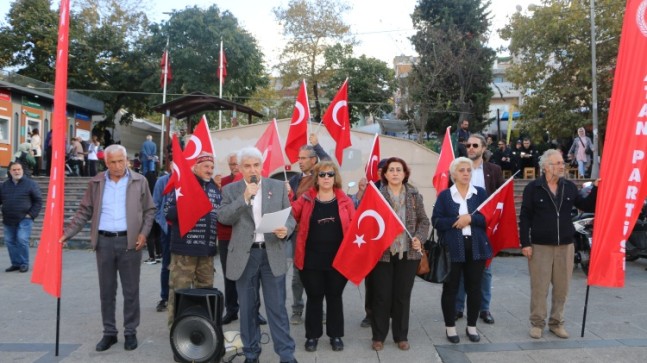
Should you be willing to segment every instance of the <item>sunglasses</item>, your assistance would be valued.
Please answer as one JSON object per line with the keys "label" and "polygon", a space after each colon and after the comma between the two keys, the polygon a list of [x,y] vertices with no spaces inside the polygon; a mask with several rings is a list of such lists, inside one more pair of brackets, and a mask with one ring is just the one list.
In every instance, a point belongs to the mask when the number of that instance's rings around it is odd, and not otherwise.
{"label": "sunglasses", "polygon": [[336,175],[334,171],[331,171],[327,172],[321,172],[317,175],[321,178],[328,177],[332,178]]}
{"label": "sunglasses", "polygon": [[476,143],[472,144],[466,144],[466,148],[476,148],[480,147],[480,144]]}

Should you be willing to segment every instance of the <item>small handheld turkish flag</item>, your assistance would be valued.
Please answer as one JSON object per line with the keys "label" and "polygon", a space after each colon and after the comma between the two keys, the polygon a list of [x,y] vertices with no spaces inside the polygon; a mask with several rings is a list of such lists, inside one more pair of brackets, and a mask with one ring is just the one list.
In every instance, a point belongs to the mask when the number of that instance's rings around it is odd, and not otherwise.
{"label": "small handheld turkish flag", "polygon": [[[508,248],[518,248],[520,244],[517,222],[514,198],[514,186],[513,177],[511,177],[484,202],[478,209],[485,217],[487,227],[486,232],[493,251],[493,258],[497,255],[499,251]],[[487,263],[488,267],[492,259],[488,259]]]}
{"label": "small handheld turkish flag", "polygon": [[365,168],[365,173],[367,181],[377,182],[380,178],[378,172],[378,166],[380,159],[380,148],[379,137],[377,133],[374,138],[373,144],[369,158]]}
{"label": "small handheld turkish flag", "polygon": [[373,183],[369,183],[361,202],[348,229],[345,233],[344,238],[333,262],[333,267],[357,286],[366,277],[375,266],[384,252],[392,243],[397,236],[406,229],[391,207]]}
{"label": "small handheld turkish flag", "polygon": [[[195,128],[185,148],[180,155],[184,157],[188,166],[192,167],[196,160],[197,156],[204,152],[212,154],[215,159],[215,151],[210,133],[207,119],[205,115],[203,115],[199,124]],[[176,177],[174,172],[169,179],[163,192],[163,194],[167,194],[175,188]]]}
{"label": "small handheld turkish flag", "polygon": [[335,156],[340,166],[342,165],[343,157],[343,150],[351,145],[350,134],[350,125],[348,103],[348,79],[346,79],[327,109],[323,117],[323,122],[331,137],[336,141]]}
{"label": "small handheld turkish flag", "polygon": [[308,142],[308,137],[307,133],[308,129],[308,122],[310,117],[310,113],[305,80],[303,80],[296,100],[292,118],[288,132],[285,148],[286,155],[291,163],[295,163],[298,159],[299,149]]}
{"label": "small handheld turkish flag", "polygon": [[[180,231],[180,235],[183,236],[192,229],[201,218],[211,211],[213,207],[209,199],[200,185],[196,177],[183,157],[178,157],[173,164],[173,171],[176,175],[175,190],[176,202]],[[173,135],[172,146],[174,155],[181,155],[181,149],[176,135]]]}
{"label": "small handheld turkish flag", "polygon": [[444,189],[447,189],[449,182],[449,167],[451,163],[454,159],[454,155],[453,148],[451,141],[451,126],[447,127],[440,154],[437,166],[436,171],[433,177],[433,184],[436,190],[437,197]]}
{"label": "small handheld turkish flag", "polygon": [[261,173],[263,177],[268,177],[270,173],[280,167],[284,167],[285,163],[281,146],[278,134],[278,128],[275,118],[268,125],[266,130],[257,142],[255,146],[263,155],[263,168]]}

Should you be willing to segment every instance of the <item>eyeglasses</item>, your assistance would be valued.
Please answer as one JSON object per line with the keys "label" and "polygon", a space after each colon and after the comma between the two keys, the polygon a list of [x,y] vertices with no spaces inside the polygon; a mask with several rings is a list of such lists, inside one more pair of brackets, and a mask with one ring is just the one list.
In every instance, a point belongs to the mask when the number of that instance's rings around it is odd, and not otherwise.
{"label": "eyeglasses", "polygon": [[472,144],[466,144],[466,148],[476,148],[480,147],[480,144],[476,143]]}
{"label": "eyeglasses", "polygon": [[321,178],[327,177],[334,178],[336,174],[335,173],[334,171],[330,171],[328,172],[319,172],[318,176]]}

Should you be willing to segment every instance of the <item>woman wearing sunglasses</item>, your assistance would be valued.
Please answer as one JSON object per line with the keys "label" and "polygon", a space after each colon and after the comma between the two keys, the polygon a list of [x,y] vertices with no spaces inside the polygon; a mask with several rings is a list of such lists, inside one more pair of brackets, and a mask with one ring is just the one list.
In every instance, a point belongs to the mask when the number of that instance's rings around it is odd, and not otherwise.
{"label": "woman wearing sunglasses", "polygon": [[344,322],[342,294],[348,280],[331,266],[344,237],[343,233],[347,230],[355,211],[353,201],[342,191],[342,181],[336,164],[331,161],[320,161],[314,168],[315,185],[292,204],[292,211],[298,225],[294,259],[295,266],[300,270],[299,274],[307,296],[305,322],[306,338],[305,349],[310,352],[316,351],[319,338],[323,335],[322,311],[324,296],[326,300],[326,332],[333,350],[338,351],[343,350]]}
{"label": "woman wearing sunglasses", "polygon": [[476,324],[479,314],[481,300],[481,282],[486,260],[491,257],[492,251],[486,235],[486,229],[485,217],[476,210],[488,197],[485,189],[473,186],[471,182],[473,163],[469,158],[459,157],[450,163],[450,174],[454,185],[439,194],[433,210],[432,219],[433,225],[438,231],[442,241],[449,247],[451,259],[451,266],[449,275],[443,285],[441,304],[445,323],[447,339],[452,343],[459,343],[460,339],[455,326],[456,312],[456,297],[461,276],[463,277],[465,289],[467,296],[467,324],[466,333],[470,341],[477,342],[481,339],[476,329]]}
{"label": "woman wearing sunglasses", "polygon": [[390,247],[386,249],[375,267],[367,277],[366,282],[372,292],[372,348],[377,351],[382,350],[389,331],[389,321],[391,321],[393,339],[400,350],[407,350],[411,347],[408,342],[410,299],[417,268],[420,262],[422,249],[421,242],[426,239],[429,231],[429,220],[425,212],[422,196],[415,187],[408,183],[410,171],[405,161],[396,157],[390,157],[382,167],[380,191],[407,229],[395,238]]}

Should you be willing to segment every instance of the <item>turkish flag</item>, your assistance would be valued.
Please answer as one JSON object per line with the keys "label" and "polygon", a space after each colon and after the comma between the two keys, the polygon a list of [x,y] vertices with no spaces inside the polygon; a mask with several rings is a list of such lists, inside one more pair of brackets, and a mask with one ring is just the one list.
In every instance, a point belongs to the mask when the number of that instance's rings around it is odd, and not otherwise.
{"label": "turkish flag", "polygon": [[172,79],[172,74],[169,55],[167,50],[165,50],[163,54],[162,58],[160,62],[161,71],[160,80],[160,87],[164,89],[165,82],[165,78],[166,80],[166,84],[170,83]]}
{"label": "turkish flag", "polygon": [[307,133],[308,129],[308,122],[310,118],[310,114],[309,105],[307,97],[307,91],[305,79],[303,80],[298,93],[287,137],[285,148],[286,155],[290,163],[295,163],[298,159],[299,149],[308,142],[308,137]]}
{"label": "turkish flag", "polygon": [[587,284],[604,287],[623,287],[625,278],[625,244],[633,230],[643,202],[647,194],[647,184],[643,181],[647,173],[647,159],[645,153],[647,142],[647,55],[647,2],[639,0],[627,0],[615,72],[604,146],[601,163],[599,189],[597,194],[596,209],[591,256]]}
{"label": "turkish flag", "polygon": [[[519,248],[520,242],[515,206],[514,195],[514,182],[512,176],[486,200],[478,209],[485,216],[487,228],[486,232],[493,251],[493,258],[497,255],[499,251],[508,248]],[[492,259],[487,260],[488,267]]]}
{"label": "turkish flag", "polygon": [[269,177],[270,173],[280,167],[284,167],[285,163],[283,153],[278,134],[278,127],[275,119],[274,118],[268,126],[266,130],[256,143],[255,147],[259,149],[263,155],[263,162],[262,177]]}
{"label": "turkish flag", "polygon": [[378,166],[380,159],[380,148],[379,137],[376,133],[375,135],[368,161],[365,168],[365,173],[367,181],[371,181],[376,182],[380,179],[378,172]]}
{"label": "turkish flag", "polygon": [[220,80],[221,78],[221,83],[225,83],[224,82],[227,76],[227,60],[223,49],[221,47],[219,65],[219,70],[217,76]]}
{"label": "turkish flag", "polygon": [[340,166],[342,165],[343,159],[343,150],[351,145],[350,134],[350,124],[348,104],[348,79],[346,79],[327,109],[323,117],[323,122],[330,135],[336,141],[335,156]]}
{"label": "turkish flag", "polygon": [[333,262],[333,267],[357,286],[366,277],[375,266],[384,252],[393,242],[396,237],[406,229],[391,207],[373,183],[369,183],[361,202],[348,229],[344,234],[344,238]]}
{"label": "turkish flag", "polygon": [[[200,185],[195,175],[185,159],[181,157],[174,160],[173,167],[173,172],[177,177],[175,190],[176,204],[179,222],[180,231],[180,235],[183,236],[192,229],[201,218],[211,211],[213,207],[209,199]],[[174,155],[181,155],[181,149],[176,135],[173,135],[172,148]]]}
{"label": "turkish flag", "polygon": [[[187,144],[181,154],[177,154],[183,156],[189,168],[193,166],[197,157],[203,152],[210,153],[215,157],[215,150],[210,133],[207,119],[205,115],[203,115],[200,122],[195,128]],[[172,174],[162,194],[166,194],[175,188],[175,184],[176,178],[175,174]]]}
{"label": "turkish flag", "polygon": [[433,184],[436,190],[437,197],[443,190],[448,188],[450,175],[449,174],[449,167],[451,163],[455,158],[451,138],[451,125],[446,130],[445,136],[442,145],[436,171],[433,177]]}
{"label": "turkish flag", "polygon": [[45,208],[45,214],[41,239],[34,262],[31,283],[40,284],[45,292],[60,299],[61,294],[62,272],[62,245],[59,241],[63,233],[64,212],[65,148],[67,117],[66,117],[69,39],[69,20],[70,0],[62,0],[60,4],[59,26],[54,95],[54,112],[52,126],[52,163],[50,180]]}

